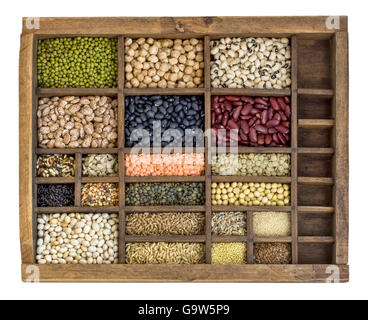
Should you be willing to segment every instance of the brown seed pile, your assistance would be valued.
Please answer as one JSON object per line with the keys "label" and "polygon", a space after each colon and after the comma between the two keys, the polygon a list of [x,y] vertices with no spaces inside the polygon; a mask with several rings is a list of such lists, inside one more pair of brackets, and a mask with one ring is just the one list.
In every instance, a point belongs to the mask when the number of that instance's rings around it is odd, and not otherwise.
{"label": "brown seed pile", "polygon": [[205,260],[205,248],[204,244],[194,243],[175,243],[159,242],[151,243],[145,242],[147,243],[126,243],[126,263],[129,264],[202,264]]}
{"label": "brown seed pile", "polygon": [[74,96],[59,97],[43,98],[39,99],[37,111],[38,139],[39,146],[42,148],[98,148],[115,147],[118,136],[117,133],[117,109],[118,101],[105,96],[86,96],[82,97]]}
{"label": "brown seed pile", "polygon": [[255,236],[268,237],[282,237],[291,235],[291,219],[290,212],[256,212],[253,216],[253,228]]}
{"label": "brown seed pile", "polygon": [[243,243],[216,243],[212,245],[211,256],[212,254],[212,264],[247,264],[246,253],[246,245]]}
{"label": "brown seed pile", "polygon": [[75,175],[75,161],[74,157],[69,155],[64,154],[53,154],[51,155],[40,155],[37,160],[36,168],[38,177],[71,177]]}
{"label": "brown seed pile", "polygon": [[212,235],[246,235],[247,233],[246,214],[243,212],[214,212],[212,216]]}
{"label": "brown seed pile", "polygon": [[118,160],[116,155],[108,154],[88,154],[83,160],[83,176],[87,176],[94,177],[98,176],[101,177],[112,176],[116,176],[118,171]]}
{"label": "brown seed pile", "polygon": [[134,213],[126,215],[126,233],[129,235],[198,235],[204,234],[205,221],[205,217],[203,213],[170,213]]}
{"label": "brown seed pile", "polygon": [[81,191],[82,198],[81,200],[82,206],[89,206],[93,207],[98,206],[116,206],[119,204],[118,193],[118,189],[117,184],[111,183],[86,183],[82,188],[82,193]]}
{"label": "brown seed pile", "polygon": [[256,243],[254,246],[254,264],[291,264],[291,245],[288,243]]}

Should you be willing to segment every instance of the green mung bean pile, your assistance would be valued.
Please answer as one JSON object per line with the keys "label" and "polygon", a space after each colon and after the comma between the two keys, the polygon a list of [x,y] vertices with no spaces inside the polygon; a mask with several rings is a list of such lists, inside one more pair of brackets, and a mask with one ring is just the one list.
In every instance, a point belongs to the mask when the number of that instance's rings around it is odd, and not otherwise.
{"label": "green mung bean pile", "polygon": [[73,38],[60,38],[39,40],[38,45],[38,55],[37,59],[38,77],[38,86],[42,88],[102,88],[117,87],[117,81],[118,58],[117,51],[117,39],[84,37],[77,37]]}

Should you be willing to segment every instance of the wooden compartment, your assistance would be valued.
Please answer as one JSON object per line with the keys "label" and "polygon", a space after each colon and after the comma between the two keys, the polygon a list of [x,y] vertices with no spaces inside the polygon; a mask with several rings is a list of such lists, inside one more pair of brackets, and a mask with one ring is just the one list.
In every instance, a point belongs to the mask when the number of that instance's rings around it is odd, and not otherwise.
{"label": "wooden compartment", "polygon": [[333,251],[333,244],[323,243],[299,243],[299,264],[330,264],[334,261],[332,259]]}
{"label": "wooden compartment", "polygon": [[309,128],[299,127],[298,134],[298,146],[302,148],[327,148],[332,147],[332,130],[329,128]]}
{"label": "wooden compartment", "polygon": [[[125,282],[168,281],[235,282],[326,282],[329,275],[325,272],[330,264],[339,268],[341,282],[349,281],[348,248],[348,47],[347,17],[340,17],[340,30],[326,29],[326,17],[246,17],[142,18],[40,18],[41,29],[28,29],[24,18],[21,38],[19,83],[20,111],[20,235],[22,259],[22,279],[29,282],[35,269],[42,282]],[[205,174],[201,176],[167,177],[129,177],[125,175],[125,155],[133,150],[126,147],[124,129],[125,97],[137,95],[202,95],[204,99],[205,130],[211,127],[211,95],[291,96],[291,139],[289,148],[239,147],[239,153],[287,153],[291,155],[291,175],[287,177],[265,177],[211,176],[211,164],[205,163]],[[109,265],[43,265],[37,264],[37,218],[44,213],[116,213],[119,219],[118,263]],[[37,120],[36,113],[39,97],[104,95],[117,98],[118,137],[116,146],[108,148],[41,149],[37,143]],[[225,37],[253,37],[286,37],[290,39],[292,54],[291,88],[281,90],[244,88],[240,89],[211,88],[210,67],[210,40]],[[39,88],[37,82],[37,47],[39,39],[71,37],[75,34],[94,37],[112,37],[118,39],[118,88],[97,89],[93,88]],[[125,74],[124,41],[127,37],[135,39],[141,37],[180,39],[196,38],[204,41],[204,88],[124,88]],[[160,206],[138,207],[125,205],[125,184],[136,182],[200,182],[205,184],[205,204],[196,206]],[[212,206],[211,201],[211,183],[222,182],[262,182],[291,184],[291,204],[284,207],[249,206]],[[205,219],[204,231],[197,235],[154,235],[146,236],[126,234],[126,215],[134,212],[162,213],[169,212],[203,212]],[[126,265],[126,244],[142,242],[197,243],[203,244],[205,250],[204,263],[191,265]],[[253,213],[257,211],[282,211],[291,213],[291,237],[254,237]],[[42,178],[36,176],[35,164],[38,154],[72,154],[75,158],[75,175],[71,177]],[[84,183],[114,183],[118,185],[119,205],[106,207],[81,207],[81,188]],[[37,207],[37,184],[74,184],[74,207]],[[212,213],[223,211],[238,211],[246,213],[247,235],[213,235],[211,227]],[[119,169],[116,176],[102,177],[86,177],[82,175],[82,158],[91,153],[106,153],[118,156]],[[258,243],[285,243],[291,246],[291,265],[258,265],[254,263],[254,245]],[[212,243],[245,243],[247,250],[247,265],[211,265],[211,253]],[[205,147],[195,149],[207,159],[215,152],[229,152],[229,148],[217,150],[211,146],[210,138],[205,140]],[[148,153],[154,153],[154,148],[147,148]],[[182,147],[180,153],[186,152]]]}
{"label": "wooden compartment", "polygon": [[333,214],[317,213],[299,213],[298,220],[298,236],[306,236],[327,237],[333,237]]}
{"label": "wooden compartment", "polygon": [[298,184],[298,206],[323,206],[325,207],[332,206],[333,197],[332,196],[332,186],[330,185],[317,184],[313,185],[306,184],[306,185]]}
{"label": "wooden compartment", "polygon": [[331,43],[330,39],[301,39],[298,43],[298,87],[303,88],[330,89],[332,88],[331,66]]}
{"label": "wooden compartment", "polygon": [[333,159],[332,155],[319,155],[301,154],[298,158],[298,176],[303,177],[332,177],[333,173],[332,162],[333,164]]}
{"label": "wooden compartment", "polygon": [[298,97],[298,119],[333,119],[332,106],[332,101],[331,97],[315,96],[308,95],[304,96],[303,94]]}

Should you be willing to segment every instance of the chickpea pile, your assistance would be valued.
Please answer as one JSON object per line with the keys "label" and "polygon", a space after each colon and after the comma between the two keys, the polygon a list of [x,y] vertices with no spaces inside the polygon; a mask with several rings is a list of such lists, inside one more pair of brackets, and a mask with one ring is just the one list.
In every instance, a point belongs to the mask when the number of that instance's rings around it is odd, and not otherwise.
{"label": "chickpea pile", "polygon": [[230,183],[212,183],[212,205],[234,205],[257,206],[287,206],[290,202],[290,187],[288,184],[268,183],[255,183],[251,182],[247,183],[235,182]]}
{"label": "chickpea pile", "polygon": [[186,88],[203,87],[203,73],[204,65],[203,40],[193,39],[164,39],[156,40],[152,38],[143,38],[135,39],[127,38],[125,41],[125,87],[130,88]]}

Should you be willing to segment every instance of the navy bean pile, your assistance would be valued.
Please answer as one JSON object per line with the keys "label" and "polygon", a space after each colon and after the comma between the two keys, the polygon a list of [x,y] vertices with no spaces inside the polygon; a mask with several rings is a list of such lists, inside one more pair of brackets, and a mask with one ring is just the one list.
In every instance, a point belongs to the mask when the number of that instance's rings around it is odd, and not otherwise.
{"label": "navy bean pile", "polygon": [[39,184],[37,190],[37,203],[38,207],[55,207],[74,206],[74,184]]}
{"label": "navy bean pile", "polygon": [[[203,97],[197,96],[131,96],[125,98],[125,134],[127,147],[133,147],[140,141],[133,133],[135,129],[144,129],[148,131],[150,135],[150,144],[152,147],[153,141],[153,125],[154,121],[161,121],[161,135],[162,141],[161,146],[164,147],[174,142],[174,137],[170,137],[170,135],[164,134],[167,129],[176,129],[180,132],[182,139],[180,140],[175,139],[174,146],[180,147],[185,145],[185,129],[192,129],[193,130],[198,129],[204,130],[204,108]],[[202,146],[204,140],[193,138],[193,146]],[[155,137],[156,140],[161,137]]]}

